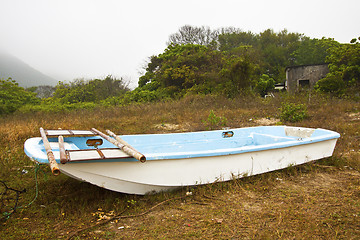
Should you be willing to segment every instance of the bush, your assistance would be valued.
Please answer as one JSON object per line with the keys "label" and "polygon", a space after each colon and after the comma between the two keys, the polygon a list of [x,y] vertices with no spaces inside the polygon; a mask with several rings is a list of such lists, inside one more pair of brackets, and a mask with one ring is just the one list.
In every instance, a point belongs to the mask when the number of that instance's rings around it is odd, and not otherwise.
{"label": "bush", "polygon": [[97,104],[92,102],[74,103],[62,103],[58,101],[54,101],[54,102],[44,100],[41,104],[34,105],[32,104],[27,104],[19,108],[18,111],[23,113],[32,112],[64,112],[79,109],[93,109],[97,106],[99,106]]}
{"label": "bush", "polygon": [[343,94],[345,90],[345,84],[344,82],[339,75],[328,74],[328,76],[324,78],[319,80],[316,84],[314,88],[316,91],[325,92],[331,93],[339,96]]}
{"label": "bush", "polygon": [[26,104],[31,104],[38,103],[40,100],[36,97],[36,93],[34,93],[27,91],[23,88],[18,86],[18,83],[10,78],[6,80],[4,80],[0,79],[0,115],[3,114],[8,114],[14,112],[22,106]]}
{"label": "bush", "polygon": [[307,110],[306,106],[303,104],[287,103],[283,103],[280,109],[280,118],[282,121],[297,122],[301,121],[308,117]]}
{"label": "bush", "polygon": [[136,102],[140,103],[147,102],[153,102],[158,100],[162,97],[160,97],[158,92],[156,91],[142,90],[138,90],[136,89],[132,91],[127,93],[124,98],[124,101],[127,102]]}
{"label": "bush", "polygon": [[274,89],[275,85],[275,83],[274,79],[269,77],[268,75],[264,74],[260,77],[260,80],[256,83],[255,87],[255,91],[261,95],[261,97],[265,97],[265,96],[270,90]]}
{"label": "bush", "polygon": [[207,128],[211,130],[221,127],[225,127],[227,123],[227,119],[225,117],[221,117],[217,116],[216,115],[212,109],[208,117],[203,123],[209,127]]}

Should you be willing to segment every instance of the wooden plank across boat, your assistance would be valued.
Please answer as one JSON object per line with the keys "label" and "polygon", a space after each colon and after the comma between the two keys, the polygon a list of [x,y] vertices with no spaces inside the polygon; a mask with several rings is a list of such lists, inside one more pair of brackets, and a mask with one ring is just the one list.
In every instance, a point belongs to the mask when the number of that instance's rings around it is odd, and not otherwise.
{"label": "wooden plank across boat", "polygon": [[[133,194],[144,194],[148,192],[169,190],[185,186],[204,184],[263,173],[288,167],[331,156],[334,150],[339,134],[330,130],[282,126],[262,126],[256,127],[209,131],[180,133],[162,134],[125,135],[119,136],[107,129],[107,135],[95,129],[89,130],[42,130],[42,137],[31,138],[26,141],[24,147],[25,153],[33,160],[40,163],[48,163],[52,166],[57,165],[58,170],[74,178],[88,182],[111,190]],[[48,153],[50,149],[50,158]],[[54,161],[51,156],[52,152]]]}

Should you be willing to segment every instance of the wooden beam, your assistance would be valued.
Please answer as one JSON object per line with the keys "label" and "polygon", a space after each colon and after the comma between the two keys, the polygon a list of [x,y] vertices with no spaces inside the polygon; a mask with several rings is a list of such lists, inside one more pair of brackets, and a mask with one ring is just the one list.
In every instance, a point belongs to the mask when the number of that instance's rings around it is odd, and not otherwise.
{"label": "wooden beam", "polygon": [[68,162],[65,149],[64,144],[64,140],[63,136],[59,135],[61,136],[58,136],[59,149],[60,155],[60,161],[62,164],[66,164],[64,163]]}
{"label": "wooden beam", "polygon": [[114,133],[112,131],[108,130],[106,130],[107,134],[112,137],[116,139],[116,140],[122,144],[131,148],[136,151],[138,150],[135,149],[129,144]]}
{"label": "wooden beam", "polygon": [[40,131],[44,146],[46,150],[47,156],[50,166],[51,170],[54,175],[58,175],[60,174],[60,170],[56,161],[53,153],[51,149],[50,144],[46,136],[46,134],[43,128],[41,126]]}
{"label": "wooden beam", "polygon": [[[133,157],[141,162],[145,162],[146,161],[146,157],[142,154],[129,145],[125,145],[105,134],[94,128],[90,129],[95,133],[99,135],[111,143],[118,147],[123,151],[129,155]],[[124,141],[123,141],[123,142],[127,143]]]}

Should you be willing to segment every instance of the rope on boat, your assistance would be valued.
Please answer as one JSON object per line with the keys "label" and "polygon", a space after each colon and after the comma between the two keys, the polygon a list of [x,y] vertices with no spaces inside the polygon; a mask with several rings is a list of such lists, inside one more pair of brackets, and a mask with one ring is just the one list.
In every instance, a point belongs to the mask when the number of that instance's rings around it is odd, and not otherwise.
{"label": "rope on boat", "polygon": [[0,180],[0,181],[3,185],[5,188],[4,192],[0,192],[1,198],[1,204],[0,208],[1,210],[6,207],[8,207],[4,205],[6,200],[11,200],[11,198],[5,199],[3,198],[11,194],[7,192],[10,191],[15,192],[16,196],[15,197],[15,202],[13,206],[14,207],[10,207],[10,211],[5,211],[0,214],[2,215],[0,218],[1,221],[5,221],[10,218],[11,215],[15,213],[17,209],[25,208],[28,207],[34,203],[38,196],[38,180],[37,176],[40,169],[40,165],[36,163],[36,166],[34,170],[35,174],[35,195],[34,199],[27,204],[22,206],[18,206],[19,202],[20,194],[25,193],[27,189],[19,190],[15,189],[7,186],[5,182],[5,181]]}

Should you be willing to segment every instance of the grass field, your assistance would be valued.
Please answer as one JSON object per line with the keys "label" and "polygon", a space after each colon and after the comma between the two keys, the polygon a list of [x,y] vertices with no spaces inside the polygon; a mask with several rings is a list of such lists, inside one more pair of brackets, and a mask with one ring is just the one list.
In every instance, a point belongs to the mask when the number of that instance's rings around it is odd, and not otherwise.
{"label": "grass field", "polygon": [[[189,96],[179,101],[135,105],[113,108],[106,108],[58,113],[37,113],[17,114],[0,117],[0,169],[1,211],[2,215],[0,237],[2,239],[199,239],[360,239],[360,103],[355,101],[318,96],[295,96],[279,95],[275,98],[267,99],[244,97],[230,100],[222,97],[203,96]],[[141,196],[129,195],[110,191],[82,182],[74,180],[64,175],[52,176],[47,165],[36,166],[23,153],[23,144],[27,138],[40,136],[39,128],[52,129],[88,129],[94,127],[100,130],[110,129],[117,134],[127,134],[196,131],[229,127],[243,127],[267,124],[282,124],[309,127],[318,127],[336,131],[342,135],[337,144],[333,157],[303,165],[265,174],[219,183],[184,189],[172,192]],[[308,118],[297,123],[279,122],[280,107],[283,102],[303,103],[307,106]],[[9,188],[27,191],[17,192],[6,188],[5,184]],[[16,211],[9,215],[16,203]]]}

